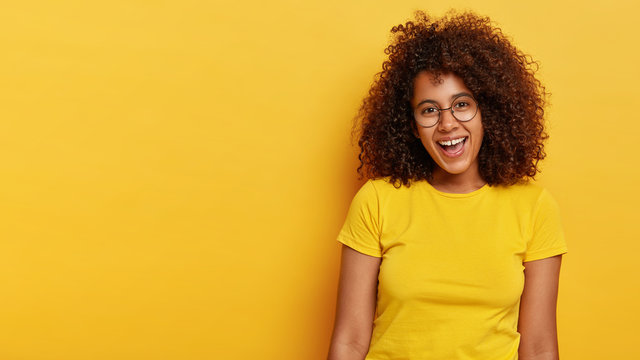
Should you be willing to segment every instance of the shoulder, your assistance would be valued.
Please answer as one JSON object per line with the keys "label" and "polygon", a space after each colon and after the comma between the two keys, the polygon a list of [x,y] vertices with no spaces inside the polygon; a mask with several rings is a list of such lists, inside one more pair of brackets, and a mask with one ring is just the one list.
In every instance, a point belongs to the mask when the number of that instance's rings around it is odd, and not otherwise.
{"label": "shoulder", "polygon": [[528,182],[505,186],[497,186],[495,187],[501,190],[515,195],[539,195],[539,193],[545,189],[545,187],[535,182],[530,181]]}
{"label": "shoulder", "polygon": [[352,204],[361,206],[364,205],[371,207],[372,206],[378,206],[380,198],[380,192],[386,190],[386,187],[384,179],[368,179],[365,183],[360,186],[355,195],[352,201]]}
{"label": "shoulder", "polygon": [[391,182],[390,177],[382,177],[378,178],[369,179],[361,186],[360,191],[380,193],[386,193],[391,191],[398,190],[406,187],[402,186],[398,188]]}
{"label": "shoulder", "polygon": [[557,204],[555,199],[549,190],[545,186],[532,182],[521,184],[517,184],[509,186],[496,186],[493,191],[496,195],[495,199],[503,203],[508,203],[523,214],[529,214],[533,215],[543,209],[557,208]]}
{"label": "shoulder", "polygon": [[550,206],[557,206],[556,200],[551,193],[547,188],[539,184],[533,183],[527,183],[529,184],[520,185],[520,188],[516,188],[515,191],[519,193],[523,198],[525,198],[537,208],[541,207]]}
{"label": "shoulder", "polygon": [[515,200],[523,201],[529,203],[536,203],[542,195],[546,193],[548,194],[548,190],[543,186],[539,184],[532,182],[526,182],[528,183],[516,184],[508,186],[497,186],[494,188],[497,193],[504,197],[511,198]]}
{"label": "shoulder", "polygon": [[360,203],[367,203],[371,205],[380,206],[391,203],[395,203],[404,199],[410,198],[413,191],[413,186],[409,187],[403,185],[395,184],[390,181],[390,177],[385,177],[381,178],[369,179],[359,188],[354,198],[354,201]]}
{"label": "shoulder", "polygon": [[382,178],[369,179],[362,187],[363,191],[368,191],[376,194],[379,199],[391,199],[401,197],[404,195],[408,195],[413,192],[416,188],[415,184],[408,186],[406,186],[400,183],[393,183],[389,177],[380,177]]}

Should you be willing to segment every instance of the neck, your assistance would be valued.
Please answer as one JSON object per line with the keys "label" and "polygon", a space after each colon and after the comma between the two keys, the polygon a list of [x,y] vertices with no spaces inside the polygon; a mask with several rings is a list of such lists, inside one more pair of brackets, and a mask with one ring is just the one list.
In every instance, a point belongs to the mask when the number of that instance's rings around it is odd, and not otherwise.
{"label": "neck", "polygon": [[438,167],[439,168],[434,169],[432,178],[429,182],[433,187],[440,191],[450,193],[469,193],[479,189],[485,185],[486,181],[481,177],[477,168],[473,169],[469,169],[465,172],[460,174],[451,174]]}

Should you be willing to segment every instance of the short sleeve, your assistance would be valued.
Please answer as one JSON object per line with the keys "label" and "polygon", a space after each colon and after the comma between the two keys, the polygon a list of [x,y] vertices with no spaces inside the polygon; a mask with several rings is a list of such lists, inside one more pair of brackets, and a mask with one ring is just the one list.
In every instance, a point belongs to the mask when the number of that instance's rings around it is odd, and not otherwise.
{"label": "short sleeve", "polygon": [[379,199],[374,185],[370,179],[361,187],[354,197],[352,201],[342,228],[338,234],[337,241],[361,253],[376,257],[382,257],[380,242],[379,213]]}
{"label": "short sleeve", "polygon": [[567,253],[568,250],[561,222],[559,209],[556,201],[546,189],[543,189],[536,204],[533,215],[533,230],[532,235],[527,245],[526,253],[523,262],[532,261]]}

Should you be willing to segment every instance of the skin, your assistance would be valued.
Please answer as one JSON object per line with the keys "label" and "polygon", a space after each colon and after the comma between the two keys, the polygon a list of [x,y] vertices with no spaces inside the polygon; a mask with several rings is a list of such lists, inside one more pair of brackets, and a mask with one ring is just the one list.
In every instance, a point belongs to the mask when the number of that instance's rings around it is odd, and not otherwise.
{"label": "skin", "polygon": [[[478,189],[487,183],[480,176],[477,159],[484,133],[481,110],[479,108],[477,113],[473,119],[465,122],[458,121],[450,111],[441,111],[438,125],[426,128],[414,123],[414,135],[418,137],[427,151],[438,166],[433,172],[433,177],[429,182],[437,189],[445,192],[456,193],[467,193]],[[437,82],[431,73],[424,71],[418,74],[414,80],[414,94],[411,103],[414,110],[422,103],[428,101],[435,104],[441,109],[451,107],[451,102],[456,95],[462,93],[473,94],[465,85],[460,77],[450,73],[440,75],[441,82]],[[447,156],[437,142],[442,139],[457,138],[466,137],[464,151],[461,156],[453,158]]]}
{"label": "skin", "polygon": [[524,263],[525,284],[521,299],[518,326],[518,331],[521,335],[519,350],[519,360],[558,360],[559,356],[557,339],[556,310],[557,298],[562,255],[556,256]]}
{"label": "skin", "polygon": [[341,268],[339,282],[337,303],[333,334],[329,351],[328,360],[363,360],[367,354],[371,338],[376,304],[377,290],[377,280],[381,258],[374,257],[360,253],[343,244],[341,258]]}
{"label": "skin", "polygon": [[[371,339],[377,294],[377,280],[381,258],[366,255],[342,245],[341,265],[336,313],[328,360],[361,360],[366,357]],[[415,124],[414,135],[419,138],[438,166],[434,171],[431,183],[437,190],[453,193],[467,193],[478,189],[486,183],[479,174],[477,157],[483,138],[482,116],[480,110],[471,121],[460,122],[453,117],[450,111],[442,111],[438,125],[426,129]],[[525,284],[521,298],[518,328],[520,335],[519,360],[559,360],[556,321],[556,309],[559,275],[562,255],[524,263]],[[435,83],[432,74],[422,71],[414,80],[414,96],[411,102],[414,108],[425,99],[433,100],[440,108],[450,107],[452,96],[461,92],[471,93],[460,78],[453,74],[441,74],[442,82]],[[450,158],[441,153],[437,141],[445,137],[453,137],[468,136],[462,157]]]}

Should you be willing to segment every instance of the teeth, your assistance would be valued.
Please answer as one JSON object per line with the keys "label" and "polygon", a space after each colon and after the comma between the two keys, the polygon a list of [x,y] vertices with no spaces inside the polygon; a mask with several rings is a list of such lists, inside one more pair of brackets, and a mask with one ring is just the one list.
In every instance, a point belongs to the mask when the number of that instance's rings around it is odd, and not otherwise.
{"label": "teeth", "polygon": [[455,145],[458,143],[462,142],[465,138],[466,137],[462,137],[462,138],[455,139],[451,141],[447,140],[443,141],[438,141],[438,143],[444,146],[448,146]]}

